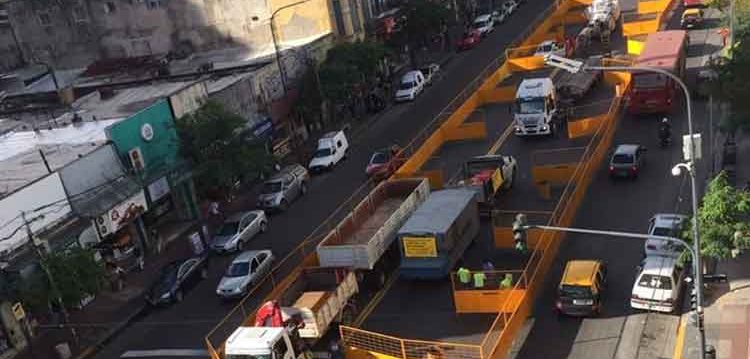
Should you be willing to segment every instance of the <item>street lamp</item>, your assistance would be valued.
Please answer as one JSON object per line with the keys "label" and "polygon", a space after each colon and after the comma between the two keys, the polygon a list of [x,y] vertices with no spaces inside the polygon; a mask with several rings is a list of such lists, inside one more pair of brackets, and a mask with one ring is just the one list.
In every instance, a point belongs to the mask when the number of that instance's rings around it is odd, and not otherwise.
{"label": "street lamp", "polygon": [[703,273],[701,265],[698,214],[698,201],[694,162],[700,157],[696,156],[695,139],[693,131],[691,96],[687,86],[679,77],[667,71],[661,69],[641,66],[588,66],[581,61],[573,60],[552,54],[545,56],[544,60],[547,65],[575,73],[588,70],[603,71],[649,72],[660,74],[668,77],[678,84],[682,90],[686,101],[688,125],[688,136],[682,138],[687,142],[685,157],[687,162],[676,165],[672,170],[672,174],[676,176],[681,175],[682,169],[686,169],[690,176],[693,219],[692,231],[693,235],[693,248],[695,268],[695,283],[697,295],[696,311],[698,315],[698,328],[702,359],[706,357],[705,351],[706,347],[705,333],[702,322],[703,308]]}
{"label": "street lamp", "polygon": [[276,29],[274,21],[275,17],[279,12],[288,8],[296,6],[307,2],[312,0],[302,0],[281,7],[273,12],[270,18],[270,25],[272,37],[274,48],[275,57],[280,74],[281,83],[285,95],[288,89],[286,80],[285,71],[280,58],[278,42],[276,34]]}

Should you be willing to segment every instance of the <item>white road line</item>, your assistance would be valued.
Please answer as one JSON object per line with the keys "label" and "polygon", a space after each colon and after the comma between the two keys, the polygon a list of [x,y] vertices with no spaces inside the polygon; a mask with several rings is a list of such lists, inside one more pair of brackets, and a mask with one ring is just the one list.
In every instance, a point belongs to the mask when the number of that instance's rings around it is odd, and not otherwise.
{"label": "white road line", "polygon": [[154,350],[133,350],[123,353],[119,358],[136,358],[159,357],[208,357],[209,355],[206,349],[156,349]]}

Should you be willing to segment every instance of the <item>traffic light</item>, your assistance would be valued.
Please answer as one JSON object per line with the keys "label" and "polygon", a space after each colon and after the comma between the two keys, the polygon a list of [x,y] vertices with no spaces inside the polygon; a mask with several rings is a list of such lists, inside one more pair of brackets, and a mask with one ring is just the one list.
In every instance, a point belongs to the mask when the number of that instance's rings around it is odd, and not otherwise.
{"label": "traffic light", "polygon": [[527,219],[525,214],[520,213],[517,214],[513,223],[512,231],[515,245],[515,249],[520,252],[524,253],[528,250],[527,239]]}

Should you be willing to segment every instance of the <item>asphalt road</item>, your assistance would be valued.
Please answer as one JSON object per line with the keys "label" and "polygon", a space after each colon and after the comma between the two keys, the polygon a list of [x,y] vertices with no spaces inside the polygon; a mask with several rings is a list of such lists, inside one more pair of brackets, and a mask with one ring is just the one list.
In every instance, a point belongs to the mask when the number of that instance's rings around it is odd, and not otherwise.
{"label": "asphalt road", "polygon": [[[248,249],[271,248],[280,259],[298,244],[359,186],[365,181],[364,166],[372,151],[395,143],[406,144],[448,104],[488,64],[497,58],[503,50],[551,1],[546,0],[525,3],[509,20],[490,35],[475,49],[458,54],[445,66],[442,80],[426,90],[414,103],[400,105],[391,109],[368,127],[362,136],[352,140],[352,150],[349,159],[332,172],[315,177],[312,181],[308,195],[294,204],[287,213],[272,217],[268,232],[254,240]],[[227,256],[213,261],[209,277],[186,294],[183,302],[170,307],[151,311],[128,327],[97,353],[96,358],[107,359],[122,357],[205,357],[203,337],[232,307],[233,303],[219,301],[214,292],[218,280],[231,257]],[[253,204],[248,202],[247,207],[252,208]]]}

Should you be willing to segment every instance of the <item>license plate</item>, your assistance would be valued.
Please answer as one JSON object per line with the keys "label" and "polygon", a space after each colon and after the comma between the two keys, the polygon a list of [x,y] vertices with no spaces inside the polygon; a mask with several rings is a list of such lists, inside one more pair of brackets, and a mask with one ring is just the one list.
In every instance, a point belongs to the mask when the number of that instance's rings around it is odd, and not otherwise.
{"label": "license plate", "polygon": [[593,300],[582,300],[574,299],[573,302],[574,305],[591,305],[593,304]]}

